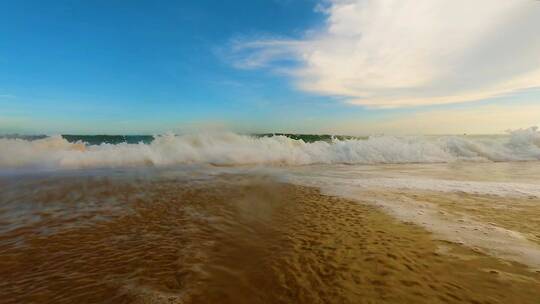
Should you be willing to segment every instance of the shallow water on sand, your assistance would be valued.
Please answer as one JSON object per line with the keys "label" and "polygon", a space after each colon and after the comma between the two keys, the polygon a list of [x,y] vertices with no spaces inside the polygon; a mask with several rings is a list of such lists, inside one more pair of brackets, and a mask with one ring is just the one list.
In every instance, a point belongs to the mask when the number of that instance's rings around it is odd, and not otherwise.
{"label": "shallow water on sand", "polygon": [[[501,256],[472,244],[457,241],[430,226],[421,227],[425,217],[404,218],[400,210],[416,206],[410,201],[448,212],[448,221],[453,223],[456,214],[465,214],[482,223],[490,221],[493,225],[524,234],[526,241],[535,244],[536,221],[525,226],[514,218],[533,216],[538,208],[534,182],[528,182],[522,171],[507,169],[509,173],[480,178],[482,167],[470,169],[474,174],[460,176],[444,165],[410,166],[272,168],[223,168],[219,169],[183,168],[178,170],[76,171],[57,173],[8,175],[0,177],[0,303],[391,303],[537,303],[540,299],[540,273],[525,262]],[[489,211],[496,201],[513,208],[503,216]],[[434,179],[439,181],[435,189],[418,188]],[[328,193],[351,188],[355,191],[322,195],[318,188]],[[423,180],[423,183],[404,183],[405,178]],[[516,188],[501,184],[510,181],[521,184]],[[476,193],[456,192],[455,188],[472,190]],[[517,202],[530,207],[514,208]],[[500,168],[485,166],[494,171],[501,172]],[[382,201],[390,201],[394,205],[381,205]]]}
{"label": "shallow water on sand", "polygon": [[295,184],[320,188],[324,193],[338,196],[380,207],[384,211],[403,221],[414,223],[431,231],[436,238],[461,244],[477,250],[481,250],[495,256],[526,264],[534,270],[540,270],[540,162],[480,163],[458,162],[457,163],[435,164],[372,165],[368,166],[320,166],[300,167],[290,170],[286,180]]}

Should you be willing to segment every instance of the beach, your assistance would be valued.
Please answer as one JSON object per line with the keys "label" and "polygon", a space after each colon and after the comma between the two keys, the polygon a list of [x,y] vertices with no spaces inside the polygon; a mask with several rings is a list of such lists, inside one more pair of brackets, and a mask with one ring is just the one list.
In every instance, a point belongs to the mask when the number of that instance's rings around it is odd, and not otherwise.
{"label": "beach", "polygon": [[[319,189],[282,182],[270,175],[220,173],[210,177],[189,177],[162,172],[155,176],[94,172],[86,175],[74,174],[2,180],[4,206],[11,200],[24,200],[31,196],[40,204],[19,212],[20,220],[5,224],[0,241],[1,256],[0,270],[8,275],[0,283],[1,303],[360,303],[537,303],[540,298],[540,273],[522,263],[496,257],[467,245],[438,238],[428,229],[392,216],[381,207],[359,197],[355,201],[322,193]],[[456,195],[428,196],[436,203],[446,205]],[[35,190],[23,195],[18,187]],[[505,223],[504,219],[497,217],[495,221]],[[23,225],[20,218],[27,218]]]}
{"label": "beach", "polygon": [[540,304],[540,36],[540,0],[407,0],[65,1],[0,1],[0,284],[0,304],[405,304]]}
{"label": "beach", "polygon": [[0,271],[6,274],[0,282],[0,303],[438,303],[537,303],[540,299],[540,156],[537,130],[532,128],[501,136],[469,137],[465,136],[337,138],[320,136],[291,138],[284,135],[249,136],[230,133],[173,135],[150,137],[57,136],[28,138],[0,138]]}

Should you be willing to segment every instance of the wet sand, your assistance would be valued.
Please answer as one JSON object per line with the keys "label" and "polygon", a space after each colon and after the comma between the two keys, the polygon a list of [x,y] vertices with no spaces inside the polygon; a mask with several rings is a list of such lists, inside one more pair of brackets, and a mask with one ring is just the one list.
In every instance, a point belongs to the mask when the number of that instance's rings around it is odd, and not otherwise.
{"label": "wet sand", "polygon": [[436,193],[430,192],[421,196],[417,193],[402,193],[401,195],[416,199],[420,197],[425,202],[436,205],[440,209],[458,216],[465,215],[471,216],[481,221],[492,225],[519,232],[529,240],[540,245],[540,198],[531,196],[529,197],[505,197],[490,195],[482,195],[463,193]]}
{"label": "wet sand", "polygon": [[[59,215],[54,211],[44,212],[35,221],[13,226],[0,234],[0,303],[362,303],[538,303],[540,299],[540,274],[521,264],[496,258],[454,243],[436,240],[430,232],[416,225],[400,222],[372,204],[364,204],[322,194],[315,188],[295,186],[247,176],[223,176],[216,180],[186,185],[175,180],[125,182],[96,180],[91,178],[61,181],[63,192],[56,187],[38,192],[42,205],[58,204],[57,209],[75,208],[73,213]],[[59,185],[56,180],[40,182],[40,187],[45,190],[48,184]],[[93,208],[82,208],[93,201]]]}

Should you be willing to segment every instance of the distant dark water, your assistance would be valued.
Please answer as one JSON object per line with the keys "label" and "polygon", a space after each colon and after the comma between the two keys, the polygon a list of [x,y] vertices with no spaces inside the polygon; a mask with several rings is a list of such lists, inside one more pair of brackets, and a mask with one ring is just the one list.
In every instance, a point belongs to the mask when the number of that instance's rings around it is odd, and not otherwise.
{"label": "distant dark water", "polygon": [[334,135],[324,134],[320,135],[314,134],[298,134],[278,133],[267,133],[263,134],[255,134],[252,136],[260,137],[285,136],[292,139],[298,140],[302,140],[305,142],[328,141],[326,142],[332,141],[332,139],[346,140],[347,139],[363,139],[367,138],[340,135]]}
{"label": "distant dark water", "polygon": [[[70,142],[83,142],[89,145],[112,144],[126,143],[131,144],[143,143],[148,144],[152,142],[155,137],[152,135],[81,135],[63,134],[62,137]],[[251,134],[251,136],[258,137],[287,136],[286,137],[296,140],[302,140],[305,142],[309,142],[324,141],[329,142],[333,139],[337,139],[341,140],[348,139],[362,139],[360,138],[351,136],[333,135],[325,134],[321,135],[311,134],[300,134],[278,133],[264,133],[262,134]],[[46,135],[0,135],[0,138],[18,138],[28,140],[34,140],[46,138]]]}
{"label": "distant dark water", "polygon": [[135,144],[140,143],[149,144],[154,140],[154,136],[148,135],[62,135],[67,141],[72,142],[82,141],[90,145],[97,145],[105,143],[108,144],[117,144],[122,143]]}

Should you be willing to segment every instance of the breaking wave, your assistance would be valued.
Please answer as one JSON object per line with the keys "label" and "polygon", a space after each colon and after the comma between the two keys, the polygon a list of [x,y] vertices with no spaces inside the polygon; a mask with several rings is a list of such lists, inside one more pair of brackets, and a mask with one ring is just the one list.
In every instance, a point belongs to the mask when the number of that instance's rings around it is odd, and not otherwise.
{"label": "breaking wave", "polygon": [[503,136],[459,136],[413,137],[375,136],[364,139],[333,139],[329,141],[322,141],[307,142],[281,135],[259,137],[232,133],[209,133],[181,135],[168,134],[156,136],[152,142],[105,144],[91,145],[82,141],[71,142],[60,136],[52,136],[39,139],[0,138],[0,168],[19,168],[26,167],[49,168],[85,168],[108,167],[149,166],[167,166],[179,164],[207,164],[227,166],[261,164],[284,165],[332,164],[438,163],[460,161],[517,161],[540,160],[540,133],[536,127],[513,131]]}

